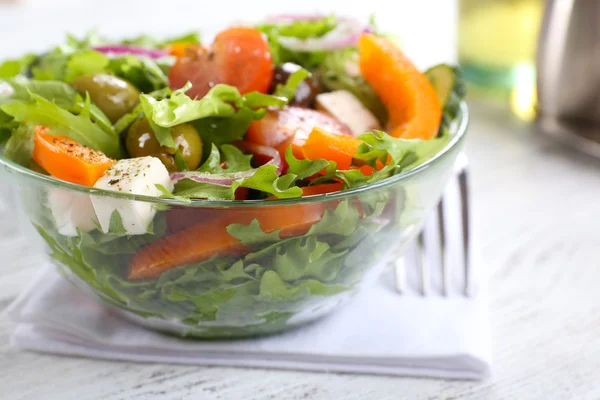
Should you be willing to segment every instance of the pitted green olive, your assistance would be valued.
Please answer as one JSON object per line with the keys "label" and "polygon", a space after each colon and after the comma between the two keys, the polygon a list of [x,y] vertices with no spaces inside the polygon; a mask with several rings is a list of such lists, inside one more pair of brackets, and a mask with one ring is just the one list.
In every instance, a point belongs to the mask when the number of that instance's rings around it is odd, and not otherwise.
{"label": "pitted green olive", "polygon": [[110,74],[100,73],[100,74],[81,76],[72,81],[71,85],[84,96],[88,92],[92,102],[101,110],[102,110],[113,124],[120,118],[132,110],[139,102],[140,91],[129,82]]}
{"label": "pitted green olive", "polygon": [[176,145],[175,149],[164,147],[160,145],[146,118],[141,118],[132,124],[127,133],[126,142],[126,149],[131,157],[136,157],[153,156],[160,159],[168,170],[172,172],[177,170],[174,155],[177,149],[179,149],[186,163],[189,170],[197,169],[200,164],[202,156],[202,141],[196,129],[190,124],[183,124],[175,126],[171,129],[171,133]]}

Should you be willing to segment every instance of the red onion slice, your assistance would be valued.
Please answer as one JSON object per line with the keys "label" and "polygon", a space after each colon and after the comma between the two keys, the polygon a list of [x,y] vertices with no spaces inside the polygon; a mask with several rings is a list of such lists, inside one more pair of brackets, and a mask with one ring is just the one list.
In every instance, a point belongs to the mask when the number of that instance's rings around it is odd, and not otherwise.
{"label": "red onion slice", "polygon": [[158,49],[149,49],[141,47],[136,46],[120,45],[105,45],[93,47],[94,50],[102,53],[108,55],[122,55],[131,54],[141,56],[145,56],[153,59],[157,59],[169,56],[168,52]]}
{"label": "red onion slice", "polygon": [[[257,169],[252,169],[250,170],[230,173],[216,174],[194,171],[179,172],[173,173],[170,175],[173,185],[183,179],[189,179],[196,182],[213,184],[223,186],[231,186],[233,182],[240,179],[249,178],[253,176]],[[275,151],[271,160],[264,165],[275,165],[277,168],[277,175],[280,175],[283,169],[281,158],[278,152]]]}
{"label": "red onion slice", "polygon": [[239,179],[248,178],[252,176],[256,172],[256,168],[251,170],[233,173],[213,174],[203,172],[193,171],[179,172],[171,174],[171,179],[174,184],[183,179],[189,179],[196,182],[213,184],[223,186],[231,186],[233,182]]}

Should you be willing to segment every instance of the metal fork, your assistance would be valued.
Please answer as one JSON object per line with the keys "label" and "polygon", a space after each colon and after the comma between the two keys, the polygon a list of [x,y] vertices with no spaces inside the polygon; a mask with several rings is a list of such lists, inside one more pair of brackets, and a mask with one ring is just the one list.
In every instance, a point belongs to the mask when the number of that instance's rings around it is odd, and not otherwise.
{"label": "metal fork", "polygon": [[[458,181],[460,202],[462,240],[463,274],[464,284],[462,292],[466,296],[470,295],[471,287],[470,242],[469,199],[468,185],[467,160],[465,155],[461,153],[458,157],[454,168],[456,172]],[[448,282],[450,275],[450,266],[448,260],[447,238],[446,234],[444,200],[443,196],[436,208],[439,234],[440,257],[442,288],[442,296],[448,296]],[[417,266],[419,278],[419,292],[422,296],[426,296],[430,293],[431,273],[431,267],[427,257],[424,231],[421,231],[416,239],[417,259]],[[399,294],[405,293],[407,288],[406,261],[404,256],[395,262],[396,289]]]}

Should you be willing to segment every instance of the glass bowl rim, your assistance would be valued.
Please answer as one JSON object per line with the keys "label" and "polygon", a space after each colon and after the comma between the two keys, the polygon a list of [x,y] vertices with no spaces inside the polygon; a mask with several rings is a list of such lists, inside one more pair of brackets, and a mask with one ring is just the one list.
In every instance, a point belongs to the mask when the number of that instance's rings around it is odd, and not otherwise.
{"label": "glass bowl rim", "polygon": [[438,153],[422,164],[412,169],[368,185],[332,193],[287,199],[259,200],[216,200],[194,199],[189,202],[179,200],[132,194],[92,188],[85,186],[56,179],[36,172],[11,161],[0,154],[0,164],[9,170],[25,177],[54,187],[89,195],[102,196],[131,200],[170,206],[217,208],[271,206],[313,203],[347,198],[389,186],[415,175],[428,168],[461,142],[466,133],[469,122],[469,112],[465,101],[461,101],[457,118],[459,122],[455,126],[452,140]]}

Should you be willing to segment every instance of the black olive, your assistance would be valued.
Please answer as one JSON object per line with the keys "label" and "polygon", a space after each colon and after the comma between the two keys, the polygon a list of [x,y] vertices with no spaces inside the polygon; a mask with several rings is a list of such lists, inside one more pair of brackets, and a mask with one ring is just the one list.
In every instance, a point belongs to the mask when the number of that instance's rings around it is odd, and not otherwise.
{"label": "black olive", "polygon": [[[316,97],[321,91],[318,81],[314,76],[311,76],[299,84],[294,97],[290,103],[290,105],[295,105],[305,107],[313,107]],[[279,65],[275,69],[271,89],[271,93],[275,91],[277,85],[286,83],[291,74],[301,68],[299,65],[290,62]]]}

